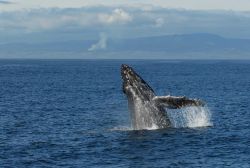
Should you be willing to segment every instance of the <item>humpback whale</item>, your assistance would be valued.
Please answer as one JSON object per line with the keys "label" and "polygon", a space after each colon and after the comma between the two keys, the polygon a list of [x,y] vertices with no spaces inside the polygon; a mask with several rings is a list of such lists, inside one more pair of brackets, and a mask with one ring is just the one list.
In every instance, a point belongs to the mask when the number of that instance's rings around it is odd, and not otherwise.
{"label": "humpback whale", "polygon": [[121,64],[121,75],[123,82],[122,87],[123,92],[126,94],[128,101],[128,105],[130,113],[131,122],[133,129],[137,130],[146,129],[159,129],[164,128],[171,127],[171,123],[169,118],[167,115],[166,109],[176,109],[181,108],[187,106],[204,106],[203,100],[195,99],[190,99],[184,96],[156,96],[153,89],[133,70],[133,68],[125,64]]}

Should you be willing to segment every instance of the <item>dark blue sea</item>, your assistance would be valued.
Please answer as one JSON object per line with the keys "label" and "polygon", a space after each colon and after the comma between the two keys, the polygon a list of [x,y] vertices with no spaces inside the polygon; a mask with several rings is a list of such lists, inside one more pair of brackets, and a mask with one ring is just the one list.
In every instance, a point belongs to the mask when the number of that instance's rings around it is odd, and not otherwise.
{"label": "dark blue sea", "polygon": [[[250,168],[250,61],[220,61],[150,60],[0,60],[0,168],[45,168],[123,167],[163,168],[168,167],[217,167]],[[189,128],[172,128],[156,130],[129,130],[130,122],[126,96],[122,92],[120,72],[120,66],[123,62],[130,65],[145,79],[158,95],[175,95],[201,99],[205,101],[211,113],[211,120],[213,124],[209,126]]]}

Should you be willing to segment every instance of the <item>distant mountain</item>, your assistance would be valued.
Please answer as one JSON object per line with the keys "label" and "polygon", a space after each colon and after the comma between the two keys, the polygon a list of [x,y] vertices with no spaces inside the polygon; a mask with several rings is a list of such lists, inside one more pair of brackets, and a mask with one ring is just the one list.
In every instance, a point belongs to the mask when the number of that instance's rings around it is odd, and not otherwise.
{"label": "distant mountain", "polygon": [[223,51],[227,50],[244,51],[250,51],[250,39],[236,39],[224,38],[220,36],[211,34],[188,34],[184,35],[171,35],[151,37],[138,38],[134,39],[115,40],[111,40],[108,45],[108,50],[123,51],[154,51],[175,52],[200,52]]}
{"label": "distant mountain", "polygon": [[53,42],[41,43],[14,43],[0,44],[0,57],[7,53],[9,53],[13,51],[18,52],[29,53],[54,52],[58,52],[62,53],[66,52],[75,53],[101,53],[118,52],[122,53],[124,52],[128,53],[139,52],[147,53],[152,52],[156,52],[176,54],[199,53],[207,54],[212,53],[247,53],[247,58],[250,53],[250,39],[225,38],[217,35],[201,33],[199,34],[168,35],[161,36],[147,37],[124,39],[108,39],[68,41]]}
{"label": "distant mountain", "polygon": [[76,41],[62,41],[58,42],[34,43],[12,43],[0,44],[0,51],[13,51],[11,50],[20,51],[41,51],[48,52],[52,51],[57,52],[70,52],[87,51],[90,46],[96,41],[92,40],[90,40],[82,41],[78,40]]}

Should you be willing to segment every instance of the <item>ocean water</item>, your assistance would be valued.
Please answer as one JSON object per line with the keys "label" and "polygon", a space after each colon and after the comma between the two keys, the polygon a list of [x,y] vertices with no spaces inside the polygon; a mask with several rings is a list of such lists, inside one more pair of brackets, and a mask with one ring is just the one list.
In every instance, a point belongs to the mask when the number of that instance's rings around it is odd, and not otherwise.
{"label": "ocean water", "polygon": [[[0,60],[0,168],[15,167],[21,168],[34,167],[64,168],[79,167],[150,167],[241,167],[250,168],[250,61],[172,61],[160,60],[156,61],[136,60]],[[193,127],[178,127],[178,113],[185,117],[184,113],[177,111],[170,111],[174,114],[172,119],[176,121],[177,126],[173,128],[156,130],[131,130],[126,97],[122,92],[121,86],[120,67],[122,63],[129,64],[149,83],[158,95],[170,95],[185,96],[193,98],[199,98],[205,101],[210,114],[209,118],[212,124],[208,125],[199,124]],[[192,113],[192,118],[200,117],[196,113]]]}

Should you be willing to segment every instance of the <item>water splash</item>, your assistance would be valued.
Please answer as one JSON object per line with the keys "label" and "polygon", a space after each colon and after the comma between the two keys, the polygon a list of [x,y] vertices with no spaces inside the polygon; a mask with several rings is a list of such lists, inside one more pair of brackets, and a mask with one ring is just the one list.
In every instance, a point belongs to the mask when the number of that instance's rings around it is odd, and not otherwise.
{"label": "water splash", "polygon": [[201,107],[189,106],[191,107],[187,107],[177,110],[168,110],[168,115],[170,119],[171,123],[173,127],[177,128],[190,127],[188,128],[203,127],[212,126],[213,124],[211,120],[211,113],[208,107]]}
{"label": "water splash", "polygon": [[[177,128],[189,128],[204,127],[213,126],[212,120],[211,119],[211,115],[212,117],[210,110],[206,107],[191,106],[180,109],[176,110],[177,109],[173,110],[167,109],[167,113],[171,123],[172,127]],[[151,127],[145,125],[145,121],[143,120],[142,119],[143,123],[139,122],[144,126],[143,128],[139,127],[135,128],[126,126],[120,126],[109,129],[112,131],[124,131],[143,130],[153,130],[160,129],[157,125],[153,124],[152,125]]]}

